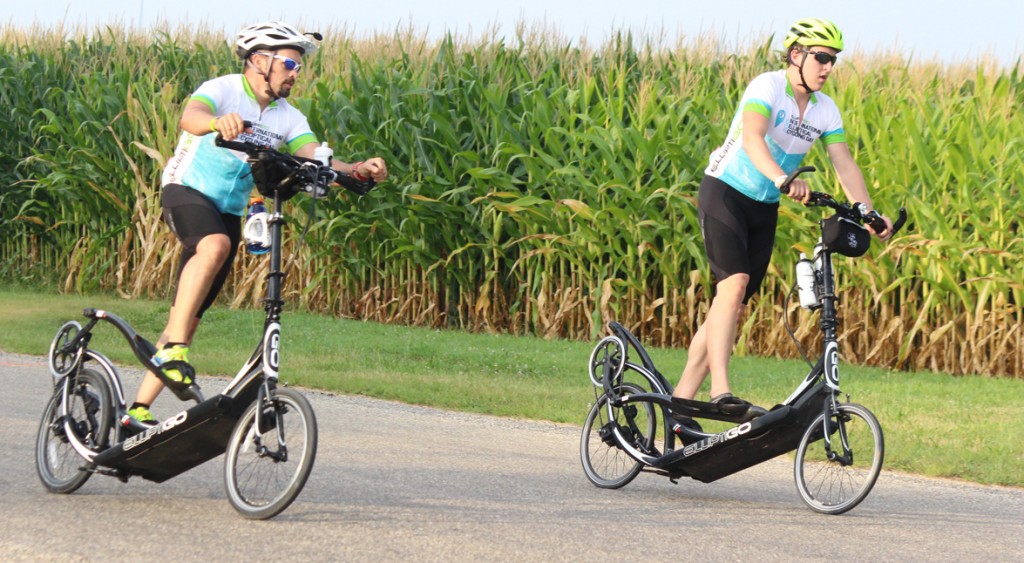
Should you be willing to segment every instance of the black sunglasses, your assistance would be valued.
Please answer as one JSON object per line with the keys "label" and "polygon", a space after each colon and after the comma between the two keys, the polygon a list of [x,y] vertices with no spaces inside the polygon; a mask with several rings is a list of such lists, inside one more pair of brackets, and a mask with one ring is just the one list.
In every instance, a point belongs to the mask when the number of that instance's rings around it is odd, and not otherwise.
{"label": "black sunglasses", "polygon": [[817,62],[823,65],[831,63],[832,65],[836,64],[838,59],[837,55],[833,55],[829,53],[821,51],[804,51],[808,54],[812,55]]}

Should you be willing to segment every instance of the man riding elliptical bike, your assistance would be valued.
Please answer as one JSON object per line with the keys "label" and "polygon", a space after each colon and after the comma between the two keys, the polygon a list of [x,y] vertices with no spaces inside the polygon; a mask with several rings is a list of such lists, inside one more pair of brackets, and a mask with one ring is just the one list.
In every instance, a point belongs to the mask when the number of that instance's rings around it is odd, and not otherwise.
{"label": "man riding elliptical bike", "polygon": [[[239,32],[234,43],[235,52],[245,65],[242,73],[222,76],[203,83],[189,98],[179,123],[182,132],[175,152],[164,170],[161,194],[163,218],[183,246],[177,288],[166,326],[157,343],[159,349],[153,359],[171,381],[184,386],[193,384],[196,374],[188,359],[189,347],[204,312],[212,305],[230,272],[241,238],[242,220],[254,183],[246,155],[214,145],[217,134],[228,140],[236,139],[279,149],[300,157],[313,158],[318,143],[304,115],[286,101],[303,67],[303,58],[312,56],[319,49],[310,36],[320,40],[319,34],[302,34],[288,24],[272,21],[249,26]],[[147,373],[127,414],[143,425],[157,424],[149,408],[165,385],[154,373]],[[378,157],[350,164],[333,159],[331,168],[360,180],[384,181],[388,176],[385,160]]]}

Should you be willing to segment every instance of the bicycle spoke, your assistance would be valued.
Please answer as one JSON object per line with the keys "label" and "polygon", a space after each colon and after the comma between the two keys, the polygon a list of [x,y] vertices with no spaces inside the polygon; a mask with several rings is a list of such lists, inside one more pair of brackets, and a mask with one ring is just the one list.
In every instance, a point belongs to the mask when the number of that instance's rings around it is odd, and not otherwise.
{"label": "bicycle spoke", "polygon": [[880,427],[871,412],[859,405],[847,404],[839,406],[839,420],[834,421],[832,449],[846,444],[844,461],[831,455],[830,447],[823,443],[813,447],[811,443],[824,438],[820,429],[824,419],[820,417],[808,428],[797,450],[794,473],[798,489],[803,499],[813,510],[830,514],[838,514],[853,508],[867,496],[878,477],[884,456],[884,444]]}

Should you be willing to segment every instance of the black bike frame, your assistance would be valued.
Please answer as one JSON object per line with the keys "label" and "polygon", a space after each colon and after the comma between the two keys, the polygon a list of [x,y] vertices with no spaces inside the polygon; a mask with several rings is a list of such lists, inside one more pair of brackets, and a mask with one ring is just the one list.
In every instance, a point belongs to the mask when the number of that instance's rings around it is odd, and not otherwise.
{"label": "black bike frame", "polygon": [[266,313],[262,340],[250,357],[221,394],[235,398],[248,387],[248,383],[257,375],[262,374],[269,387],[265,391],[271,390],[275,385],[279,375],[281,327],[280,322],[284,303],[281,294],[281,290],[286,274],[281,270],[282,254],[282,243],[284,218],[280,211],[281,201],[276,193],[274,199],[274,210],[268,221],[271,235],[270,266],[267,278],[267,292],[264,300]]}
{"label": "black bike frame", "polygon": [[[822,336],[822,355],[790,397],[761,416],[731,416],[696,400],[678,405],[671,398],[672,386],[658,371],[638,340],[618,323],[609,323],[613,335],[599,343],[591,357],[590,378],[598,385],[595,369],[599,364],[603,372],[599,386],[603,389],[609,423],[601,431],[609,431],[617,446],[648,470],[675,478],[686,476],[705,482],[710,482],[798,448],[808,428],[816,418],[823,418],[822,431],[828,458],[844,464],[852,463],[843,420],[837,417],[840,392],[837,300],[832,254],[819,237],[813,258],[820,263],[814,275],[821,311],[819,324]],[[666,449],[672,449],[676,433],[668,428],[671,414],[726,421],[737,425],[721,433],[707,434],[676,424],[680,436],[687,438],[682,448],[663,453],[647,445],[646,440],[653,442],[654,434],[641,443],[626,438],[616,416],[616,410],[637,402],[659,407],[666,424]],[[837,203],[830,195],[812,191],[806,205],[829,207],[842,217],[868,224],[879,234],[888,226],[882,216],[858,204],[848,205]],[[653,392],[622,395],[620,389],[626,369],[639,372],[648,382]],[[814,167],[801,167],[789,174],[781,189],[785,194],[789,183],[801,173],[814,171]],[[890,234],[897,233],[907,220],[906,209],[900,208],[898,220],[891,224]],[[624,409],[631,436],[645,436],[636,426],[628,409]],[[628,362],[628,347],[636,350],[643,366]],[[839,454],[831,446],[837,432],[843,445]],[[823,219],[818,225],[823,237],[825,224]],[[600,351],[604,358],[595,358]]]}
{"label": "black bike frame", "polygon": [[[285,275],[281,268],[284,219],[279,196],[274,196],[274,213],[268,220],[271,236],[270,263],[265,301],[266,314],[262,338],[250,357],[221,393],[206,401],[197,385],[186,387],[168,385],[180,400],[194,400],[196,405],[168,418],[156,427],[141,429],[115,424],[114,445],[101,452],[95,452],[77,441],[74,432],[67,432],[73,448],[89,463],[94,471],[111,474],[123,479],[135,474],[159,483],[223,453],[232,429],[244,410],[255,401],[268,406],[271,391],[276,388],[279,371],[282,309],[284,304],[281,293]],[[157,348],[140,335],[123,319],[107,311],[89,308],[82,312],[90,321],[59,352],[74,358],[75,367],[57,383],[63,392],[62,414],[67,415],[69,390],[80,367],[87,360],[96,361],[112,387],[116,422],[125,419],[126,401],[122,383],[113,364],[98,352],[87,349],[93,329],[99,321],[109,322],[124,336],[140,363],[167,383],[167,379],[152,360]],[[278,450],[270,451],[257,441],[267,423],[280,422],[256,416],[256,448],[263,448],[267,454],[282,460],[287,458],[283,432],[278,433]],[[185,442],[177,439],[187,434],[190,438]]]}
{"label": "black bike frame", "polygon": [[[835,413],[840,392],[839,383],[838,322],[832,254],[818,245],[814,259],[820,260],[817,282],[820,288],[821,315],[819,323],[823,337],[822,353],[818,361],[790,397],[763,416],[739,422],[735,427],[719,434],[699,434],[691,432],[695,442],[667,453],[643,452],[635,447],[626,439],[618,425],[611,425],[616,440],[627,454],[656,471],[675,477],[686,475],[705,482],[713,481],[795,449],[808,424],[824,410],[824,433],[827,451],[832,455],[831,440],[836,430],[830,413]],[[608,409],[644,402],[659,406],[667,425],[674,406],[671,400],[672,386],[658,370],[642,345],[630,332],[619,324],[613,322],[609,325],[614,335],[627,347],[635,349],[642,365],[626,361],[625,368],[639,372],[651,385],[653,392],[621,396],[608,402]],[[612,374],[604,376],[603,389],[614,398]],[[840,435],[843,445],[843,456],[850,453],[840,424]],[[670,447],[677,436],[666,427]],[[700,418],[702,413],[694,411],[687,414]]]}
{"label": "black bike frame", "polygon": [[823,375],[826,384],[837,396],[840,391],[838,339],[838,329],[839,325],[836,304],[834,272],[831,252],[822,249],[820,243],[816,248],[815,261],[820,260],[821,266],[816,272],[816,283],[821,289],[820,294],[821,310],[819,324],[823,338],[821,355],[817,363],[798,387],[782,404],[791,405],[800,397]]}

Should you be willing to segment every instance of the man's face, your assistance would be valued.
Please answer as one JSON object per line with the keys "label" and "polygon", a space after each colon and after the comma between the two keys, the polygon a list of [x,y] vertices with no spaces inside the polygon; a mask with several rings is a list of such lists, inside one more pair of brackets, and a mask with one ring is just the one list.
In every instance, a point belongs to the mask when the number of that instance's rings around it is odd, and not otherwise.
{"label": "man's face", "polygon": [[301,69],[302,59],[302,53],[295,49],[286,48],[273,52],[267,51],[265,59],[269,74],[271,87],[280,97],[285,98],[289,96]]}

